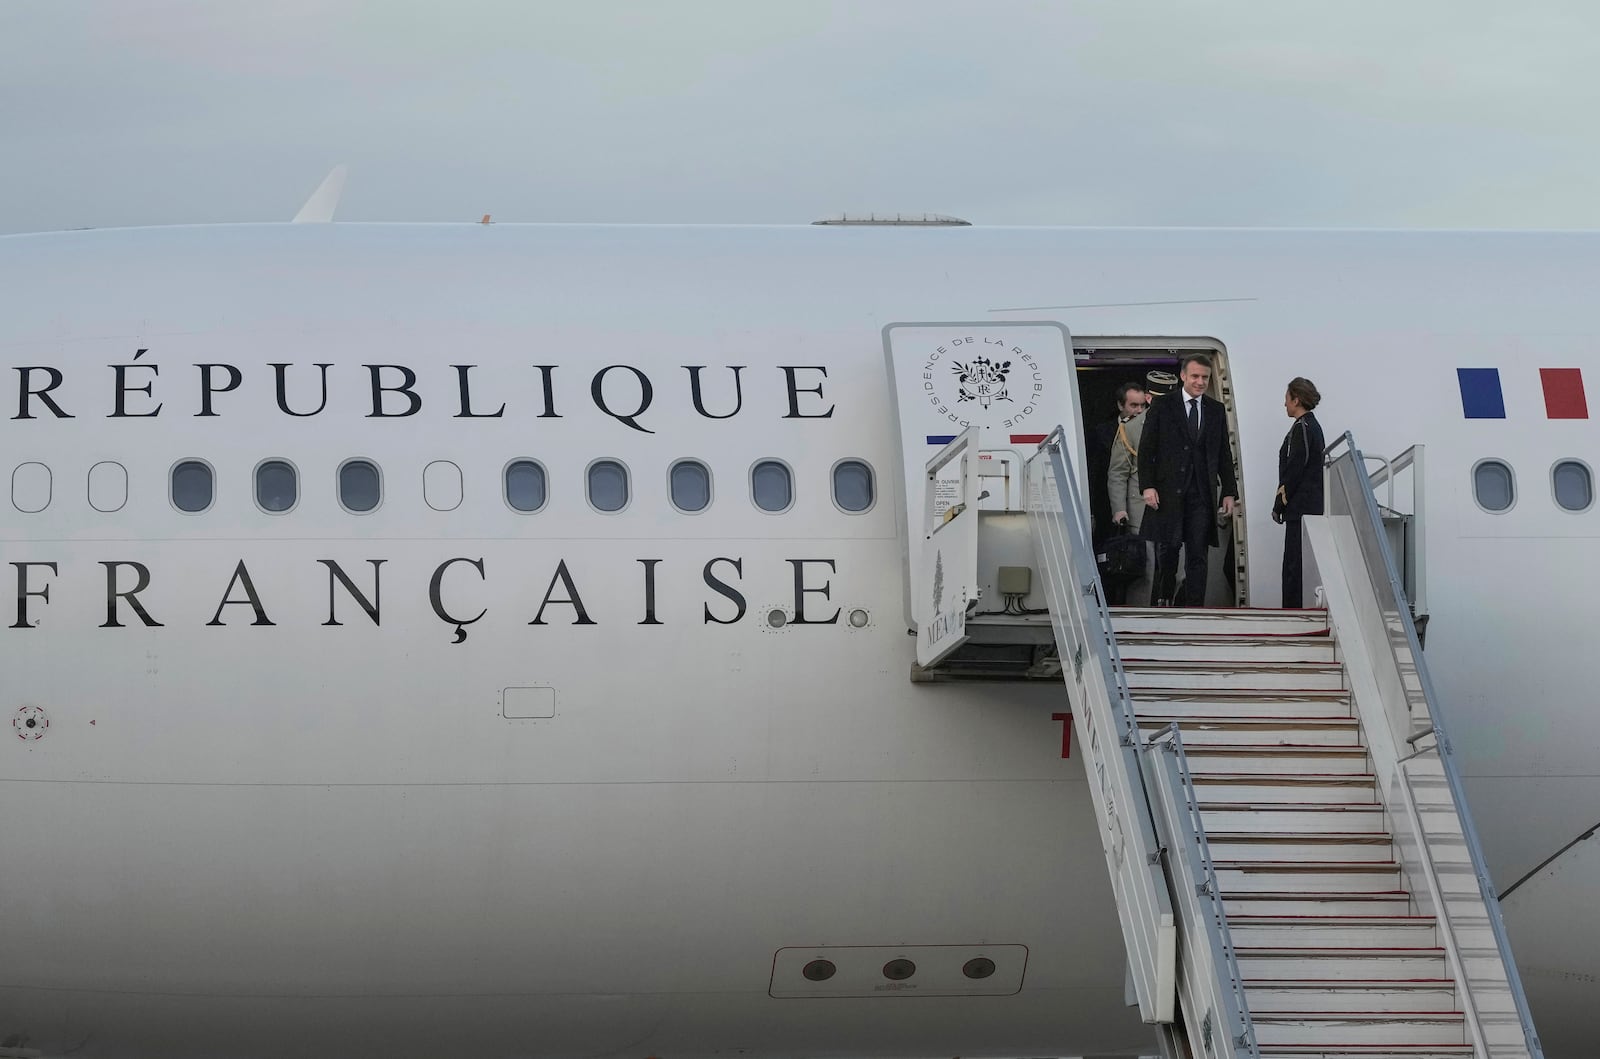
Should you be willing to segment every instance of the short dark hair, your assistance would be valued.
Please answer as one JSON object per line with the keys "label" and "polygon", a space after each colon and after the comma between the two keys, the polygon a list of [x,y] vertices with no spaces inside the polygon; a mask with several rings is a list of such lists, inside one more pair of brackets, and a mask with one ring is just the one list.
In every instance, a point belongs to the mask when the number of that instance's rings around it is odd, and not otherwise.
{"label": "short dark hair", "polygon": [[1127,396],[1130,392],[1137,391],[1148,394],[1149,390],[1143,380],[1133,379],[1121,383],[1116,391],[1116,400],[1119,407],[1125,402]]}
{"label": "short dark hair", "polygon": [[1287,394],[1295,399],[1302,407],[1308,411],[1314,410],[1320,402],[1320,393],[1311,381],[1303,377],[1296,377],[1287,384]]}
{"label": "short dark hair", "polygon": [[1190,364],[1198,364],[1210,372],[1214,371],[1212,360],[1208,355],[1201,353],[1190,353],[1181,358],[1179,364],[1179,375],[1185,374]]}

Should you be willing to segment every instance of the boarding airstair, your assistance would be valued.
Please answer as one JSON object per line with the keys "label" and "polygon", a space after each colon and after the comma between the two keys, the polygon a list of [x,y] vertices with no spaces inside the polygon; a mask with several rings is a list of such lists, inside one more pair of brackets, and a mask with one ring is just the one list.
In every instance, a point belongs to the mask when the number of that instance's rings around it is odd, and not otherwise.
{"label": "boarding airstair", "polygon": [[1257,1059],[1542,1059],[1453,760],[1361,455],[1346,435],[1328,466],[1328,515],[1304,520],[1308,547],[1319,574],[1327,609],[1294,611],[1106,609],[1086,536],[1087,518],[1059,428],[1026,463],[1026,506],[1060,669],[1079,734],[1128,955],[1134,996],[1169,1059],[1248,1056]]}

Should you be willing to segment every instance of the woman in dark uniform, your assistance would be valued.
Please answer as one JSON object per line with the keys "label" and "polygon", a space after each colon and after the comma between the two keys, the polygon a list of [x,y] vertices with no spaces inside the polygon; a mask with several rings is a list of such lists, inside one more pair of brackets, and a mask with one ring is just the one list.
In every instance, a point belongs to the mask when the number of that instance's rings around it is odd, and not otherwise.
{"label": "woman in dark uniform", "polygon": [[1324,510],[1323,464],[1325,445],[1322,430],[1312,412],[1320,402],[1320,393],[1308,379],[1297,377],[1288,383],[1284,404],[1287,415],[1295,421],[1279,451],[1279,484],[1273,510],[1273,519],[1286,527],[1282,572],[1282,607],[1302,608],[1302,547],[1301,518],[1305,515],[1321,515]]}

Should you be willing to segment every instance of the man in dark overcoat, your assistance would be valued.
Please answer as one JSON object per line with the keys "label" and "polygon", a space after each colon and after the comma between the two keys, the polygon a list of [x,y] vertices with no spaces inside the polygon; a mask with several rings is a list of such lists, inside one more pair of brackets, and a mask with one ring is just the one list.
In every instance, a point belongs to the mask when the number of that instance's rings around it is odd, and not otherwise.
{"label": "man in dark overcoat", "polygon": [[[1146,508],[1140,535],[1157,545],[1156,581],[1152,594],[1153,602],[1195,607],[1205,605],[1209,548],[1218,544],[1217,517],[1220,483],[1220,509],[1232,516],[1237,494],[1236,478],[1227,437],[1226,409],[1220,402],[1206,395],[1213,369],[1208,357],[1197,353],[1185,358],[1180,367],[1180,390],[1155,399],[1148,409],[1138,456],[1139,476]],[[1182,600],[1174,600],[1180,549],[1183,556],[1185,576]]]}

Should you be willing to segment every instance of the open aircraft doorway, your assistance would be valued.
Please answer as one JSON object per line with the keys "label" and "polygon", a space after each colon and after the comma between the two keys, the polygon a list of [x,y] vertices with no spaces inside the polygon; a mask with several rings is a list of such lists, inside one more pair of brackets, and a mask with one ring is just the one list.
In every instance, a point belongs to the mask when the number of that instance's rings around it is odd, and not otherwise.
{"label": "open aircraft doorway", "polygon": [[[1117,444],[1118,407],[1117,392],[1124,382],[1144,382],[1153,396],[1178,390],[1177,374],[1184,358],[1194,353],[1208,356],[1214,367],[1208,393],[1226,408],[1229,447],[1237,472],[1240,468],[1237,412],[1227,352],[1220,342],[1206,338],[1074,337],[1073,347],[1081,409],[1080,420],[1094,545],[1098,556],[1111,533],[1112,515],[1107,484],[1113,445]],[[1242,510],[1244,478],[1240,473],[1240,513],[1228,518],[1219,517],[1219,545],[1211,551],[1205,605],[1216,608],[1248,605],[1247,538]],[[1147,598],[1126,600],[1129,606],[1149,603]]]}

